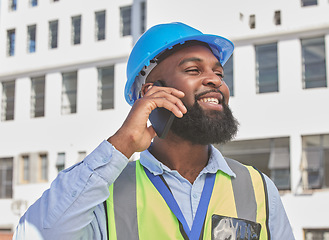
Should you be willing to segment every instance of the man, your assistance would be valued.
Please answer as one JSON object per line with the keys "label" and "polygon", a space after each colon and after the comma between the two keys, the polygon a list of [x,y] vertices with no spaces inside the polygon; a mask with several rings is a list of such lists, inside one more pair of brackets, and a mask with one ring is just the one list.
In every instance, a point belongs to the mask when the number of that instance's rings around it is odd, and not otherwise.
{"label": "man", "polygon": [[[32,205],[21,219],[13,239],[189,239],[294,239],[291,228],[283,207],[277,190],[271,180],[253,168],[223,157],[211,144],[227,142],[235,136],[238,124],[228,107],[229,90],[224,81],[223,66],[233,51],[233,44],[227,39],[213,35],[207,35],[182,23],[169,23],[155,26],[147,31],[134,46],[127,65],[127,82],[125,92],[127,102],[132,105],[131,111],[120,129],[106,141],[102,143],[80,163],[61,172],[51,186],[36,203]],[[164,108],[175,114],[174,122],[165,138],[158,138],[153,127],[146,124],[150,115],[155,108]],[[128,164],[128,159],[136,152],[142,152],[140,160]],[[165,87],[154,86],[160,81]]]}

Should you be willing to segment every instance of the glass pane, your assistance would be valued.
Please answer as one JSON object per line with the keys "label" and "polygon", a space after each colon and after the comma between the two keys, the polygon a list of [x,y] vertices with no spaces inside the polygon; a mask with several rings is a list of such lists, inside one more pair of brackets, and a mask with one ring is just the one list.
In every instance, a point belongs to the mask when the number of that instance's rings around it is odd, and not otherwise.
{"label": "glass pane", "polygon": [[39,117],[44,116],[45,100],[44,95],[45,97],[45,78],[43,75],[42,77],[32,78],[32,86],[31,105],[31,116],[34,117]]}
{"label": "glass pane", "polygon": [[36,27],[34,24],[33,26],[29,26],[28,29],[28,52],[30,52],[31,53],[36,51]]}
{"label": "glass pane", "polygon": [[286,190],[290,189],[290,169],[276,169],[271,171],[271,179],[272,179],[279,190]]}
{"label": "glass pane", "polygon": [[4,121],[8,120],[12,120],[14,119],[14,115],[15,97],[15,81],[10,81],[8,82],[4,82],[3,85],[3,89],[2,104],[1,109],[2,107],[2,120]]}
{"label": "glass pane", "polygon": [[327,87],[326,74],[326,67],[325,48],[324,37],[319,38],[305,39],[301,40],[302,47],[303,65],[303,76],[304,88],[308,88]]}
{"label": "glass pane", "polygon": [[77,16],[79,17],[73,17],[72,20],[72,43],[75,44],[80,44],[81,42],[81,37],[80,39],[81,33],[81,16]]}
{"label": "glass pane", "polygon": [[70,72],[68,73],[63,73],[63,80],[62,99],[62,114],[74,113],[76,112],[77,96],[77,72]]}
{"label": "glass pane", "polygon": [[98,108],[99,110],[110,109],[114,108],[114,66],[109,66],[111,67],[101,68],[98,71],[99,77],[98,98]]}
{"label": "glass pane", "polygon": [[120,9],[121,11],[121,24],[122,30],[121,28],[122,33],[122,37],[123,36],[131,35],[131,6],[127,7],[124,7]]}
{"label": "glass pane", "polygon": [[234,96],[234,87],[233,80],[234,76],[233,67],[233,55],[231,55],[231,56],[225,64],[224,67],[224,80],[226,84],[229,88],[230,92],[230,96]]}
{"label": "glass pane", "polygon": [[58,27],[58,21],[51,21],[53,22],[49,22],[49,44],[50,42],[49,47],[52,48],[57,48],[57,43]]}
{"label": "glass pane", "polygon": [[277,43],[272,43],[274,44],[259,45],[255,47],[256,51],[256,59],[257,73],[257,77],[258,93],[273,92],[278,92],[278,72],[277,47]]}
{"label": "glass pane", "polygon": [[101,11],[103,12],[97,12],[96,15],[96,39],[99,40],[104,40],[105,38],[105,11]]}
{"label": "glass pane", "polygon": [[302,6],[308,6],[317,5],[317,0],[302,0],[301,2]]}
{"label": "glass pane", "polygon": [[9,30],[7,33],[7,55],[10,56],[14,56],[15,52],[15,30]]}

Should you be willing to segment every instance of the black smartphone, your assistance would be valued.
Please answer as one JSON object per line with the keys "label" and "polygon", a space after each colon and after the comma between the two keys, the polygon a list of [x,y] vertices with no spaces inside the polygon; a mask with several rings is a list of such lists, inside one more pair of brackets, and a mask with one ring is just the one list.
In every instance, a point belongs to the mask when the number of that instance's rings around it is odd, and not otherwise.
{"label": "black smartphone", "polygon": [[[162,107],[161,107],[154,109],[149,116],[149,119],[156,133],[159,138],[164,139],[166,136],[172,124],[175,117],[175,115],[170,111]],[[154,83],[154,86],[164,86],[164,83],[160,80],[159,80]]]}

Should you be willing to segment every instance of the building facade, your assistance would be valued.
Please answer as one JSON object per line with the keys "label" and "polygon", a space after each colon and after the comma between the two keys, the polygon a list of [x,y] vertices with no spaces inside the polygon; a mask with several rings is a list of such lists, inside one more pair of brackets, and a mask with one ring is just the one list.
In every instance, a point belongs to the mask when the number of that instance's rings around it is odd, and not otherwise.
{"label": "building facade", "polygon": [[327,59],[329,55],[329,0],[296,0],[290,1],[276,0],[220,1],[208,0],[202,1],[154,1],[134,0],[112,1],[99,0],[91,2],[52,0],[45,1],[29,0],[2,0],[0,18],[0,96],[1,102],[0,145],[0,231],[4,234],[13,231],[21,215],[48,187],[59,171],[80,161],[102,141],[114,133],[120,126],[130,109],[123,96],[126,61],[134,43],[146,28],[158,23],[182,21],[207,33],[217,34],[231,39],[235,45],[234,54],[224,67],[225,79],[231,90],[230,106],[240,123],[240,130],[235,140],[223,146],[216,146],[227,156],[257,167],[270,177],[278,187],[295,235],[296,239],[329,239],[329,221],[326,215],[329,211],[329,113],[326,104],[329,100],[328,79],[329,64]]}

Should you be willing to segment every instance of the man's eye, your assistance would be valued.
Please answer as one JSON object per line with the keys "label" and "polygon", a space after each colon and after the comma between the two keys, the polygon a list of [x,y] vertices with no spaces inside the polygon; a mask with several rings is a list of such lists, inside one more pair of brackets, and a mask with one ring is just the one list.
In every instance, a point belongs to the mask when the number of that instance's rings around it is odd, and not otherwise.
{"label": "man's eye", "polygon": [[199,70],[197,69],[187,69],[186,72],[191,73],[199,73]]}
{"label": "man's eye", "polygon": [[221,73],[216,73],[217,76],[222,79],[224,78],[224,75]]}

